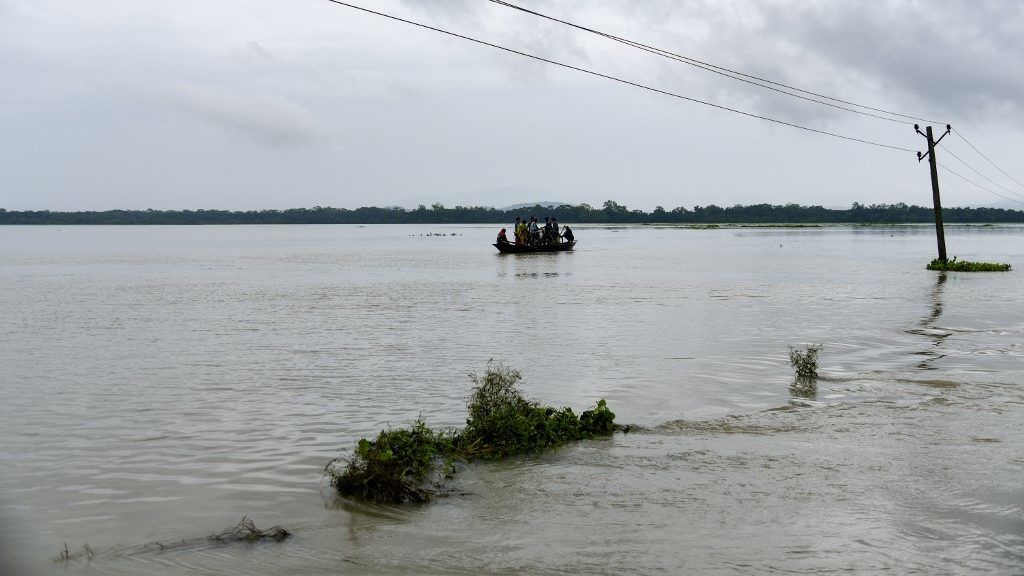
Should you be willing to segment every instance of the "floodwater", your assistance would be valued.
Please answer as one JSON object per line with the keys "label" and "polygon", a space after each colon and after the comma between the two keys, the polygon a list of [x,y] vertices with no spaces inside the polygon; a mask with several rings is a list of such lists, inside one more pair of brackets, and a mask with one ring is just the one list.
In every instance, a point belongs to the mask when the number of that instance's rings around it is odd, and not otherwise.
{"label": "floodwater", "polygon": [[[0,227],[0,557],[4,574],[760,574],[765,573],[1022,574],[1024,566],[1024,227],[947,227],[950,255],[1014,264],[1010,273],[935,273],[923,269],[935,252],[930,226],[702,229],[579,226],[575,253],[502,256],[489,246],[498,226]],[[644,427],[638,431],[571,445],[539,456],[463,466],[454,480],[454,494],[427,505],[381,506],[339,499],[321,476],[326,463],[387,426],[406,426],[420,414],[432,426],[463,424],[470,372],[481,372],[492,357],[522,371],[526,394],[546,404],[583,410],[604,397],[620,422]],[[788,348],[823,343],[817,397],[811,402],[790,402]],[[235,524],[245,514],[262,529],[279,523],[295,535],[284,543],[214,544],[205,537]]]}

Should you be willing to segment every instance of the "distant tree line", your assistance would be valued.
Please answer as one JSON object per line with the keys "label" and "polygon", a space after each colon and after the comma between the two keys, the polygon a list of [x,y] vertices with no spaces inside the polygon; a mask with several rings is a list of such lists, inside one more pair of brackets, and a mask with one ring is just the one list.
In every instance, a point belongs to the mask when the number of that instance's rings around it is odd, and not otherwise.
{"label": "distant tree line", "polygon": [[[749,223],[888,223],[934,223],[933,209],[901,203],[864,205],[855,202],[849,209],[830,209],[818,206],[758,204],[752,205],[679,207],[667,210],[660,206],[649,212],[629,208],[609,199],[599,209],[586,204],[546,207],[538,206],[505,210],[486,207],[446,207],[438,202],[429,207],[421,205],[414,209],[366,207],[354,209],[323,207],[249,211],[203,210],[120,210],[73,212],[45,211],[9,211],[0,207],[0,225],[188,225],[281,224],[413,224],[510,223],[517,217],[554,216],[562,223],[662,223],[696,224]],[[943,218],[946,223],[1024,223],[1024,211],[996,208],[943,208]]]}

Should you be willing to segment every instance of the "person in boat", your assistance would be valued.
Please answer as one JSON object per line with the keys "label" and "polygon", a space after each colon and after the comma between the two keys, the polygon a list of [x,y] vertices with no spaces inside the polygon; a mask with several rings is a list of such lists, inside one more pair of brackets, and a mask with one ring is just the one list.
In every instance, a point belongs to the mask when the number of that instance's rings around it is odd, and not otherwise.
{"label": "person in boat", "polygon": [[555,244],[560,243],[561,239],[559,229],[559,225],[556,217],[552,217],[551,222],[552,239],[552,243]]}
{"label": "person in boat", "polygon": [[567,225],[563,227],[563,232],[561,236],[563,238],[568,242],[574,242],[574,236],[572,231],[570,227]]}
{"label": "person in boat", "polygon": [[517,240],[517,244],[525,245],[527,242],[527,222],[525,218],[521,219],[517,218],[518,222],[515,235]]}
{"label": "person in boat", "polygon": [[538,221],[536,216],[532,216],[529,227],[529,244],[534,245],[538,244],[540,235]]}
{"label": "person in boat", "polygon": [[520,230],[521,218],[517,216],[515,223],[513,227],[513,235],[517,243],[519,242]]}
{"label": "person in boat", "polygon": [[556,221],[553,217],[549,218],[545,218],[544,239],[544,244],[549,245],[554,245],[558,243],[558,233]]}
{"label": "person in boat", "polygon": [[506,233],[506,229],[502,228],[498,234],[496,242],[499,244],[509,244],[509,240],[507,238]]}

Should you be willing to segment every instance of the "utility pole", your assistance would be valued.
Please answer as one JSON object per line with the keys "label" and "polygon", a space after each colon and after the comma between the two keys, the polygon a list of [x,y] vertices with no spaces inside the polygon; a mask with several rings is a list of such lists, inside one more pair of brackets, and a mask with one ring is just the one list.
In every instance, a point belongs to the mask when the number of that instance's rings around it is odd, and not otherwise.
{"label": "utility pole", "polygon": [[925,156],[929,159],[934,211],[938,249],[938,258],[945,262],[947,258],[944,236],[937,168],[937,163],[935,153],[935,146],[947,135],[951,133],[951,126],[947,124],[945,133],[936,141],[933,136],[932,126],[926,126],[926,132],[922,133],[919,126],[915,124],[915,131],[927,139],[928,152],[924,154],[918,152],[918,159],[920,163]]}

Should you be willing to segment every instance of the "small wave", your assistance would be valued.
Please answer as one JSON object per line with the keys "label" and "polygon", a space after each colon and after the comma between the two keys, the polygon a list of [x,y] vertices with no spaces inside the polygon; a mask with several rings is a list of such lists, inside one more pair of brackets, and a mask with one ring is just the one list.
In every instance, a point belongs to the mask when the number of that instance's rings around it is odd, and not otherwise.
{"label": "small wave", "polygon": [[712,420],[687,420],[683,419],[667,422],[649,429],[654,432],[670,434],[728,434],[751,435],[769,435],[781,433],[799,431],[800,427],[790,423],[779,422],[767,423],[750,422],[748,418],[733,416]]}

